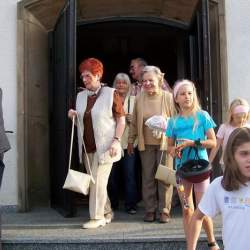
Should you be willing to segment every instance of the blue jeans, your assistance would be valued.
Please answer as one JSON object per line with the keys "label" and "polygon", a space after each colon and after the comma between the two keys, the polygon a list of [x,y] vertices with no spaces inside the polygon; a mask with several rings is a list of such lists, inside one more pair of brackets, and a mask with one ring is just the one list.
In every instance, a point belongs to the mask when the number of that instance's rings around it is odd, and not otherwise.
{"label": "blue jeans", "polygon": [[[130,156],[128,155],[127,150],[124,150],[124,155],[121,159],[120,161],[114,163],[109,177],[108,188],[108,192],[109,198],[111,202],[111,206],[114,208],[118,207],[119,202],[120,184],[124,182],[124,189],[125,207],[127,208],[136,207],[136,205],[138,198],[138,197],[136,178],[135,159],[136,161],[135,154],[134,154]],[[121,182],[120,180],[120,175],[122,180]]]}

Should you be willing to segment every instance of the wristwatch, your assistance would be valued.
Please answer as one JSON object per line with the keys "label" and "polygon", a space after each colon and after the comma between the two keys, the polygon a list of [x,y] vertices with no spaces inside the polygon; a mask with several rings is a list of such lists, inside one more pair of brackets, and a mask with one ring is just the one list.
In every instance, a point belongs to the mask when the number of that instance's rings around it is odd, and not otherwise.
{"label": "wristwatch", "polygon": [[195,147],[201,147],[202,145],[200,139],[196,139],[198,140],[194,140]]}
{"label": "wristwatch", "polygon": [[116,141],[121,142],[121,139],[119,137],[115,136],[114,139],[114,140],[118,140]]}

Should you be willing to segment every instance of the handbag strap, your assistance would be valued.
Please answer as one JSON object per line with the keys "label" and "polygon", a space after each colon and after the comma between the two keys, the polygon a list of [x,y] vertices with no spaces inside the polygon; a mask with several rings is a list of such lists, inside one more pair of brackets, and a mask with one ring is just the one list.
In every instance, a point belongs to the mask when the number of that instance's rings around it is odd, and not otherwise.
{"label": "handbag strap", "polygon": [[[162,151],[159,164],[163,163],[162,162],[164,151]],[[163,165],[165,165],[164,163]]]}
{"label": "handbag strap", "polygon": [[70,148],[69,161],[68,166],[68,170],[70,170],[71,163],[72,153],[73,144],[74,130],[75,120],[75,116],[73,116],[72,123],[71,135]]}
{"label": "handbag strap", "polygon": [[84,149],[85,157],[86,155],[88,169],[91,176],[91,178],[93,182],[94,183],[95,183],[92,173],[90,166],[90,163],[89,158],[87,153],[86,148],[83,137],[83,129],[82,129],[78,113],[77,115],[77,119],[79,128],[80,134],[82,140],[82,144]]}
{"label": "handbag strap", "polygon": [[[196,151],[195,152],[195,158],[193,158],[199,160],[200,158],[198,153],[198,149],[195,147],[189,147],[187,154],[187,159],[190,155],[192,150]],[[182,159],[184,158],[181,158],[180,164],[183,164],[183,160]]]}
{"label": "handbag strap", "polygon": [[[88,165],[89,172],[91,176],[92,181],[94,182],[94,180],[90,166],[89,158],[86,151],[86,147],[83,139],[83,134],[82,129],[80,123],[78,114],[77,113],[77,118],[80,134],[81,134],[82,142],[84,149],[87,161],[87,165]],[[72,123],[71,139],[70,146],[70,152],[69,159],[68,170],[69,170],[71,166],[72,152],[73,145],[74,131],[75,120],[75,116],[73,116]]]}

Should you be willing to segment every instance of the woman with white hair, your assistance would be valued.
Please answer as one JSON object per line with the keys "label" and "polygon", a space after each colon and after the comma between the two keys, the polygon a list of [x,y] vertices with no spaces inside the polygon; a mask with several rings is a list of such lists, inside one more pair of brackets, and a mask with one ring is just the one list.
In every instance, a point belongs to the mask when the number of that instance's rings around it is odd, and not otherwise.
{"label": "woman with white hair", "polygon": [[[118,208],[119,204],[120,179],[119,177],[121,176],[123,180],[124,186],[125,210],[130,214],[135,214],[137,209],[136,205],[138,198],[137,185],[136,181],[135,156],[134,154],[130,155],[127,153],[128,137],[128,133],[133,111],[134,103],[135,96],[131,96],[131,83],[130,79],[128,75],[124,73],[118,73],[114,80],[113,86],[116,90],[120,97],[123,103],[123,108],[125,112],[126,118],[126,123],[124,132],[121,138],[121,144],[124,151],[124,155],[121,160],[113,164],[112,170],[109,178],[108,189],[110,201],[113,208]],[[136,147],[136,141],[134,145]]]}
{"label": "woman with white hair", "polygon": [[163,164],[167,161],[167,165],[172,168],[172,164],[171,159],[166,159],[166,153],[167,147],[165,135],[157,133],[153,129],[153,131],[145,125],[145,121],[152,116],[159,115],[166,117],[166,118],[171,116],[173,111],[173,107],[170,93],[161,89],[164,82],[164,75],[158,67],[154,66],[145,66],[142,72],[142,77],[143,91],[136,97],[134,107],[133,116],[129,132],[128,154],[133,154],[133,144],[138,137],[138,149],[140,154],[142,166],[142,195],[145,207],[145,212],[144,221],[148,222],[152,222],[156,220],[156,211],[158,207],[160,214],[159,222],[164,223],[169,222],[170,218],[171,201],[172,197],[173,187],[156,180],[155,177],[157,167],[161,160]]}

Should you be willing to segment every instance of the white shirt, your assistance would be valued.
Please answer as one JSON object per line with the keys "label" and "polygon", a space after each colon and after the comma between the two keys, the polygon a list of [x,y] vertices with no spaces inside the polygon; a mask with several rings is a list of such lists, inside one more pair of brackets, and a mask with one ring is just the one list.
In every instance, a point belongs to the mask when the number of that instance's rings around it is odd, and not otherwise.
{"label": "white shirt", "polygon": [[206,215],[213,217],[220,213],[222,214],[223,225],[222,234],[223,241],[225,250],[243,250],[250,249],[249,245],[250,235],[249,230],[250,232],[250,182],[247,183],[247,186],[243,186],[237,191],[233,191],[229,192],[224,189],[221,184],[222,177],[218,177],[212,182],[202,198],[202,199],[198,206],[201,211]]}

